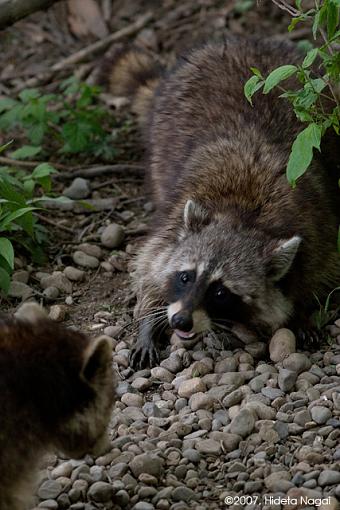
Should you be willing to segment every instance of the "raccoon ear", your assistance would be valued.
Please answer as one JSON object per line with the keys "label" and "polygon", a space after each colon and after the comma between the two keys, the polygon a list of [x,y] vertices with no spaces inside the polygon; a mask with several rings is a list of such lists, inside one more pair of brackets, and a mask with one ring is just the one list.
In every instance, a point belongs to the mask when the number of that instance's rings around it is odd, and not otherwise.
{"label": "raccoon ear", "polygon": [[289,270],[297,253],[299,247],[302,240],[300,236],[293,236],[291,239],[279,242],[272,253],[270,261],[267,268],[267,276],[274,282],[278,281],[285,276],[285,275]]}
{"label": "raccoon ear", "polygon": [[106,370],[107,365],[111,363],[112,353],[112,339],[106,335],[102,335],[92,340],[88,348],[85,352],[81,373],[81,377],[90,384],[94,383],[97,375],[101,372]]}
{"label": "raccoon ear", "polygon": [[199,231],[201,227],[209,222],[209,215],[207,210],[198,203],[192,200],[188,200],[185,205],[184,210],[184,225],[187,230],[192,231]]}

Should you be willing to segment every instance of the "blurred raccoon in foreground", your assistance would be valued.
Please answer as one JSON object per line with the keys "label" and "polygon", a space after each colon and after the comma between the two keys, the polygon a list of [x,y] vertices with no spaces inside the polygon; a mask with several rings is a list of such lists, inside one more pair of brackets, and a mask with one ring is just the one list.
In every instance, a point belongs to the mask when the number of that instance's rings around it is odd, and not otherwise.
{"label": "blurred raccoon in foreground", "polygon": [[121,51],[113,61],[110,76],[111,93],[116,96],[131,95],[132,108],[138,115],[143,128],[149,155],[148,181],[156,208],[151,232],[137,259],[134,279],[137,292],[136,316],[140,323],[139,335],[132,354],[132,366],[154,365],[159,361],[157,344],[166,321],[183,341],[210,330],[241,332],[240,325],[266,339],[278,328],[285,325],[295,329],[303,325],[316,303],[315,295],[321,300],[340,282],[340,260],[336,247],[339,218],[339,198],[337,186],[340,143],[330,136],[323,145],[321,154],[317,153],[309,170],[299,181],[296,189],[292,189],[286,178],[285,171],[292,143],[297,135],[305,126],[297,120],[290,104],[275,92],[255,95],[253,108],[245,98],[243,88],[253,66],[259,68],[264,75],[282,64],[301,63],[303,57],[291,43],[230,36],[223,44],[212,44],[194,50],[178,61],[174,69],[158,79],[150,57],[139,50]]}
{"label": "blurred raccoon in foreground", "polygon": [[0,510],[22,510],[28,506],[39,461],[45,452],[52,449],[60,450],[70,457],[81,457],[88,452],[101,450],[107,443],[106,429],[111,415],[111,410],[114,399],[114,384],[111,360],[112,354],[112,347],[107,337],[101,337],[91,340],[79,332],[71,331],[49,320],[37,304],[27,303],[21,308],[15,318],[0,316],[0,323]]}

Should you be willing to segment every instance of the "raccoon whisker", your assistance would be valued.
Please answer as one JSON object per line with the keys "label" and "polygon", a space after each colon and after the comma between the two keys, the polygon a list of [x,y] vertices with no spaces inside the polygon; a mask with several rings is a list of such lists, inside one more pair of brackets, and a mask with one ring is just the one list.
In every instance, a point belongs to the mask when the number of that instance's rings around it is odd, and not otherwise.
{"label": "raccoon whisker", "polygon": [[137,318],[135,318],[135,322],[139,322],[149,318],[152,317],[156,317],[161,315],[166,316],[166,314],[165,310],[159,310],[145,315]]}
{"label": "raccoon whisker", "polygon": [[213,325],[217,328],[224,331],[231,332],[232,332],[232,328],[227,326],[223,324],[218,323],[215,321],[213,321]]}

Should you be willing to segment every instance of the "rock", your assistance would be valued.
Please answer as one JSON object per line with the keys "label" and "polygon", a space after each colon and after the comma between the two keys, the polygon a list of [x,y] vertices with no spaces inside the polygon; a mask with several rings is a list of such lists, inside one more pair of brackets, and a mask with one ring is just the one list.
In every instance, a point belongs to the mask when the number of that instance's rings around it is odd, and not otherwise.
{"label": "rock", "polygon": [[281,328],[274,334],[269,344],[269,348],[270,358],[274,363],[281,362],[291,354],[296,352],[296,339],[294,333],[290,330],[286,328]]}
{"label": "rock", "polygon": [[263,395],[271,400],[274,400],[280,397],[283,397],[284,394],[283,394],[282,390],[281,390],[277,388],[273,388],[268,386],[263,388],[262,388],[261,392]]}
{"label": "rock", "polygon": [[303,410],[296,412],[294,418],[294,422],[303,427],[309,422],[311,421],[311,415],[309,411],[307,410]]}
{"label": "rock", "polygon": [[11,281],[8,293],[9,298],[10,297],[17,298],[22,298],[20,299],[25,300],[34,294],[33,290],[26,284],[22,282],[18,281]]}
{"label": "rock", "polygon": [[138,377],[132,382],[131,386],[135,389],[139,391],[145,391],[150,387],[151,383],[149,379],[147,378],[142,377]]}
{"label": "rock", "polygon": [[56,304],[57,305],[52,305],[50,308],[49,314],[48,315],[50,319],[56,322],[61,322],[65,319],[66,315],[66,310],[65,306]]}
{"label": "rock", "polygon": [[174,379],[175,375],[168,370],[162,367],[154,367],[151,371],[151,376],[155,379],[160,380],[160,381],[169,383]]}
{"label": "rock", "polygon": [[201,457],[200,453],[196,450],[192,448],[187,448],[189,449],[185,449],[182,453],[184,459],[185,458],[187,459],[195,464],[199,462],[201,458]]}
{"label": "rock", "polygon": [[138,501],[132,508],[132,510],[154,510],[155,506],[150,503],[143,501]]}
{"label": "rock", "polygon": [[324,469],[320,474],[318,479],[318,483],[320,487],[326,487],[324,486],[339,484],[340,482],[340,471],[337,471],[329,469]]}
{"label": "rock", "polygon": [[332,418],[332,412],[328,408],[321,406],[315,406],[310,409],[311,419],[320,425],[326,423],[328,419]]}
{"label": "rock", "polygon": [[113,488],[111,484],[106,482],[99,481],[92,484],[89,489],[87,494],[90,501],[99,502],[97,503],[102,503],[110,501],[113,495]]}
{"label": "rock", "polygon": [[297,378],[297,373],[288,369],[280,368],[279,371],[278,381],[278,385],[281,390],[285,392],[289,392],[294,386]]}
{"label": "rock", "polygon": [[161,458],[156,455],[152,453],[144,453],[139,455],[138,455],[131,460],[129,464],[129,467],[136,478],[138,478],[142,473],[146,473],[154,476],[158,478],[160,477],[162,470],[162,462]]}
{"label": "rock", "polygon": [[293,353],[283,360],[283,367],[299,374],[304,371],[308,371],[311,366],[311,362],[310,360],[305,354],[301,353]]}
{"label": "rock", "polygon": [[194,491],[188,487],[180,486],[174,489],[172,493],[172,499],[175,501],[183,501],[188,502],[196,499],[196,495]]}
{"label": "rock", "polygon": [[81,281],[84,279],[85,273],[84,271],[79,269],[72,266],[67,266],[63,271],[68,280],[75,281]]}
{"label": "rock", "polygon": [[71,461],[67,461],[62,463],[55,468],[51,471],[51,475],[53,479],[56,479],[60,477],[65,477],[69,478],[72,472],[73,468],[72,462]]}
{"label": "rock", "polygon": [[122,327],[120,326],[108,326],[103,330],[104,334],[113,338],[114,338],[122,331]]}
{"label": "rock", "polygon": [[101,243],[106,247],[110,249],[118,248],[122,243],[125,236],[124,229],[118,224],[113,223],[105,227],[101,235]]}
{"label": "rock", "polygon": [[45,500],[39,504],[38,508],[42,508],[48,510],[57,510],[59,507],[59,505],[57,501],[51,499],[49,500]]}
{"label": "rock", "polygon": [[178,390],[178,394],[180,397],[189,398],[195,393],[201,392],[205,392],[206,391],[206,387],[205,385],[199,377],[196,377],[191,379],[183,381],[179,386]]}
{"label": "rock", "polygon": [[221,452],[221,447],[220,443],[212,439],[202,439],[196,443],[196,449],[201,453],[206,454],[219,455]]}
{"label": "rock", "polygon": [[38,492],[38,496],[42,499],[46,500],[51,499],[55,499],[62,493],[63,489],[62,484],[55,480],[48,480],[44,482],[43,482],[41,486],[39,487]]}
{"label": "rock", "polygon": [[59,291],[57,287],[52,286],[44,289],[43,294],[43,295],[47,301],[52,301],[56,300],[59,296]]}
{"label": "rock", "polygon": [[294,486],[291,482],[289,482],[289,486],[284,486],[284,482],[291,480],[291,476],[288,471],[277,471],[272,473],[264,479],[265,487],[271,492],[285,492]]}
{"label": "rock", "polygon": [[253,412],[248,409],[242,409],[235,418],[234,418],[230,424],[230,432],[244,437],[248,436],[254,428],[255,424],[255,417]]}
{"label": "rock", "polygon": [[212,397],[207,394],[202,392],[199,392],[194,394],[190,397],[189,404],[189,405],[194,412],[198,410],[199,409],[205,409],[209,410],[213,408],[214,400]]}
{"label": "rock", "polygon": [[143,407],[144,400],[142,396],[134,393],[125,393],[121,398],[121,402],[122,402],[127,406]]}
{"label": "rock", "polygon": [[72,182],[69,187],[65,188],[63,192],[63,195],[71,199],[76,200],[81,200],[86,198],[90,195],[91,191],[89,182],[85,179],[80,177],[76,177]]}
{"label": "rock", "polygon": [[59,290],[68,294],[72,294],[72,284],[68,279],[62,272],[58,271],[54,271],[52,274],[44,278],[40,281],[40,284],[43,289],[45,289],[49,287],[55,287]]}
{"label": "rock", "polygon": [[178,373],[182,368],[182,360],[178,354],[173,354],[168,358],[167,358],[160,363],[160,367],[164,368],[174,374]]}
{"label": "rock", "polygon": [[99,260],[95,257],[88,255],[81,251],[75,251],[72,257],[74,262],[78,265],[89,268],[94,269],[98,267],[99,265]]}
{"label": "rock", "polygon": [[237,369],[237,363],[234,357],[227,357],[216,363],[215,366],[214,372],[223,374],[227,372],[235,372]]}
{"label": "rock", "polygon": [[85,253],[90,256],[100,259],[101,259],[103,255],[102,250],[100,247],[94,244],[87,243],[83,243],[79,245],[78,245],[77,249]]}
{"label": "rock", "polygon": [[30,275],[30,272],[25,270],[17,270],[19,271],[15,271],[12,275],[12,281],[20,282],[26,284],[28,283]]}

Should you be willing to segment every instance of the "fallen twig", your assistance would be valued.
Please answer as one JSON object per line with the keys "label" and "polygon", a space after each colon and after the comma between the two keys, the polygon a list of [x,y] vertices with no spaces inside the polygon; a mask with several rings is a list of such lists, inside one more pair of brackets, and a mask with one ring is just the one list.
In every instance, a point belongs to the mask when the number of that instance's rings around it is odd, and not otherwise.
{"label": "fallen twig", "polygon": [[88,178],[95,177],[103,175],[121,173],[129,173],[141,175],[144,169],[143,165],[133,164],[116,164],[114,165],[106,165],[96,166],[85,168],[73,170],[69,168],[69,171],[59,173],[56,177],[58,179],[70,179],[76,177],[81,177]]}
{"label": "fallen twig", "polygon": [[25,84],[19,86],[19,88],[15,90],[17,92],[23,88],[32,87],[36,86],[40,81],[48,79],[53,73],[60,71],[74,64],[77,64],[87,57],[108,47],[111,43],[119,41],[125,37],[130,36],[141,29],[152,19],[152,12],[148,12],[143,15],[134,22],[123,28],[98,41],[95,42],[52,65],[49,69],[26,81]]}
{"label": "fallen twig", "polygon": [[64,231],[73,235],[74,235],[74,229],[72,229],[68,227],[58,223],[38,213],[35,213],[35,217],[36,215],[41,221],[50,225],[56,228]]}
{"label": "fallen twig", "polygon": [[[0,156],[0,164],[6,165],[9,166],[13,166],[26,168],[30,168],[34,169],[37,166],[45,162],[41,161],[25,161],[8,158],[9,157]],[[50,165],[59,170],[67,170],[68,168],[67,166],[62,164],[51,162],[49,162]]]}

